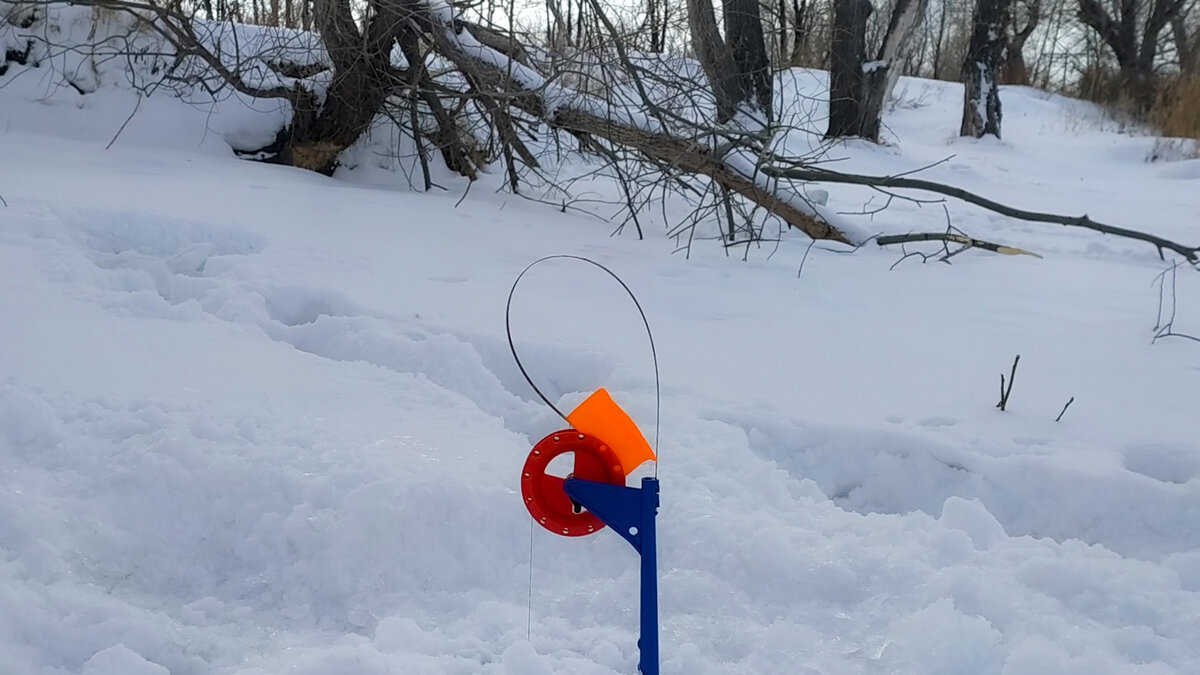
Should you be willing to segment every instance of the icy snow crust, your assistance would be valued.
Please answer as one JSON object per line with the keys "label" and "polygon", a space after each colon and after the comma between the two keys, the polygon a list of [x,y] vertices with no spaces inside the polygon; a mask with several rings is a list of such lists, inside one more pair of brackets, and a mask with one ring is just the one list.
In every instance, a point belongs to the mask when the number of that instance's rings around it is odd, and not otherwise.
{"label": "icy snow crust", "polygon": [[[611,532],[576,541],[532,531],[516,486],[529,445],[560,426],[512,365],[502,323],[509,283],[532,258],[559,252],[586,254],[616,269],[640,296],[656,332],[663,366],[660,549],[664,674],[1187,674],[1200,672],[1200,348],[1182,339],[1150,343],[1163,265],[1147,247],[1062,228],[1021,224],[952,204],[955,226],[1044,254],[1045,260],[963,253],[949,266],[908,261],[889,271],[899,254],[866,248],[848,257],[796,237],[741,262],[698,240],[689,261],[673,255],[657,212],[644,214],[648,241],[609,236],[607,225],[494,192],[502,176],[488,176],[456,207],[461,192],[408,194],[402,176],[366,162],[333,178],[233,160],[230,143],[270,133],[280,117],[233,98],[204,110],[152,95],[106,152],[137,98],[118,82],[83,97],[41,69],[11,69],[0,85],[0,363],[0,673],[51,675],[632,674],[636,666],[636,559]],[[784,139],[794,153],[827,152],[839,169],[897,173],[957,155],[926,174],[1023,205],[1090,215],[1194,242],[1200,162],[1144,163],[1154,138],[1118,134],[1089,107],[1020,88],[1004,88],[1006,141],[956,139],[960,87],[902,79],[899,105],[886,118],[892,145],[821,148],[804,132]],[[530,370],[562,408],[607,385],[646,429],[653,427],[654,390],[644,338],[628,299],[603,273],[559,264],[530,273],[514,306],[515,336]],[[823,75],[798,70],[781,77],[781,109],[822,120]],[[899,202],[861,226],[896,231],[945,227],[941,208]],[[1200,335],[1200,279],[1179,271],[1175,329]],[[830,206],[847,212],[869,203],[867,190],[826,185]],[[1009,412],[996,411],[998,376],[1022,354]],[[620,187],[597,179],[587,188],[614,197]],[[663,210],[673,220],[691,207],[671,200]]]}

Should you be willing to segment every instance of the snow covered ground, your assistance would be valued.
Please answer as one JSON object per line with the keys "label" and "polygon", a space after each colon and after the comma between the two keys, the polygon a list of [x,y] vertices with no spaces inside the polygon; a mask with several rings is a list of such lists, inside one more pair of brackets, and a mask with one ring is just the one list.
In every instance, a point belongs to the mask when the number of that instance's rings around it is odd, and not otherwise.
{"label": "snow covered ground", "polygon": [[[663,674],[1146,674],[1200,672],[1200,344],[1174,337],[1152,344],[1163,264],[1151,247],[1066,228],[1015,222],[951,203],[952,222],[972,235],[1037,251],[1044,259],[966,252],[945,266],[867,247],[851,255],[813,248],[799,234],[741,259],[700,240],[685,260],[657,222],[642,242],[599,221],[502,194],[495,175],[470,190],[412,194],[400,176],[363,166],[331,178],[233,159],[228,140],[278,118],[236,104],[202,111],[164,97],[147,98],[108,150],[137,99],[116,85],[83,97],[38,70],[13,70],[0,85],[0,340],[0,673],[62,675],[612,674],[636,671],[636,556],[612,533],[568,541],[531,527],[518,492],[519,470],[531,444],[561,425],[524,384],[510,357],[502,323],[509,284],[529,261],[552,252],[587,255],[615,269],[641,298],[658,340],[663,379],[660,544]],[[840,168],[895,174],[954,156],[925,174],[1028,208],[1077,213],[1195,243],[1200,240],[1200,161],[1146,163],[1154,138],[1123,134],[1088,106],[1027,89],[1005,88],[1005,141],[956,139],[959,87],[906,79],[882,148],[853,143],[828,149]],[[649,352],[629,299],[598,270],[556,261],[529,273],[514,304],[515,336],[532,374],[566,407],[605,385],[648,430],[655,422]],[[944,228],[941,205],[899,202],[862,223],[885,232]],[[1200,335],[1200,276],[1184,268],[1176,276],[1176,331]],[[830,187],[830,204],[848,212],[876,206],[866,190]],[[998,379],[1022,355],[1008,412],[997,411]],[[789,85],[819,97],[821,75],[798,71]]]}

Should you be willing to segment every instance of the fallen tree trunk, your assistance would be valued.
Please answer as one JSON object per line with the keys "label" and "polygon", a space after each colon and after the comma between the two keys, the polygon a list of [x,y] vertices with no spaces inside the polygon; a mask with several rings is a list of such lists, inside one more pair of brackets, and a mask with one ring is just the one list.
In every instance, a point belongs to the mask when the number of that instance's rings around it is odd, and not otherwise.
{"label": "fallen tree trunk", "polygon": [[674,135],[648,116],[572,91],[562,89],[536,72],[473,39],[468,31],[444,23],[444,13],[434,11],[424,2],[408,0],[434,42],[435,49],[480,86],[503,94],[509,105],[541,120],[553,128],[576,134],[585,134],[634,150],[650,160],[678,171],[706,176],[722,187],[751,201],[812,238],[856,245],[866,240],[851,228],[834,224],[786,183],[761,173],[751,162],[738,155],[719,155],[711,148],[695,140]]}
{"label": "fallen tree trunk", "polygon": [[709,150],[693,143],[667,134],[656,134],[633,128],[613,125],[606,120],[584,112],[570,109],[561,109],[547,121],[558,128],[573,132],[583,132],[636,150],[651,159],[689,173],[704,175],[726,189],[756,203],[813,239],[828,240],[855,245],[847,235],[814,213],[809,213],[744,172],[717,157]]}

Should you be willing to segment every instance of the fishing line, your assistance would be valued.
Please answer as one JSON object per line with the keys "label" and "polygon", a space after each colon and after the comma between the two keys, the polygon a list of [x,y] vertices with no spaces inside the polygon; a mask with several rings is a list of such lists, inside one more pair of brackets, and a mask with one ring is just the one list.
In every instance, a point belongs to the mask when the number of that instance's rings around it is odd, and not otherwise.
{"label": "fishing line", "polygon": [[[566,415],[556,406],[549,399],[535,383],[518,355],[511,327],[511,309],[516,290],[523,277],[534,267],[544,262],[557,259],[574,260],[592,265],[602,270],[619,283],[632,300],[641,318],[647,334],[653,363],[655,388],[655,426],[653,447],[655,456],[654,477],[658,478],[658,467],[661,408],[661,392],[659,368],[655,343],[646,314],[636,296],[627,284],[612,270],[600,263],[582,256],[566,254],[557,254],[538,259],[531,263],[517,276],[512,285],[506,302],[505,321],[506,334],[511,353],[518,368],[523,377],[540,399],[563,420],[567,421]],[[533,571],[534,557],[534,523],[531,519],[530,529],[529,572],[527,616],[527,639],[531,640],[532,632]]]}
{"label": "fishing line", "polygon": [[529,571],[528,590],[527,613],[527,640],[531,642],[532,626],[532,610],[533,588],[533,562],[534,540],[534,521],[530,519],[529,558]]}
{"label": "fishing line", "polygon": [[656,347],[648,320],[642,306],[629,286],[612,270],[600,263],[582,256],[566,254],[557,254],[541,258],[528,265],[516,278],[510,290],[506,304],[505,325],[508,342],[515,362],[523,377],[542,401],[566,422],[568,418],[559,408],[555,406],[534,382],[518,355],[511,329],[511,307],[514,295],[521,280],[531,269],[539,264],[550,260],[563,259],[580,261],[594,266],[602,270],[619,283],[632,300],[640,316],[647,333],[653,364],[655,388],[655,424],[654,441],[655,465],[654,474],[656,479],[658,474],[659,439],[660,435],[661,397],[660,378]]}

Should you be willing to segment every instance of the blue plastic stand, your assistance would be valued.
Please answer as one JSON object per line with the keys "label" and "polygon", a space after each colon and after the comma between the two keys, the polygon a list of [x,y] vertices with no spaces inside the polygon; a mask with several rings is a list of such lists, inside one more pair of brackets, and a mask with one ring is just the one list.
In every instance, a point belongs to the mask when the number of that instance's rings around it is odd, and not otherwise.
{"label": "blue plastic stand", "polygon": [[569,477],[565,482],[564,490],[574,501],[586,508],[630,543],[641,556],[640,638],[638,644],[640,651],[639,671],[644,675],[659,675],[659,649],[658,626],[656,531],[655,523],[659,501],[659,484],[656,478],[643,478],[641,489],[588,481]]}

